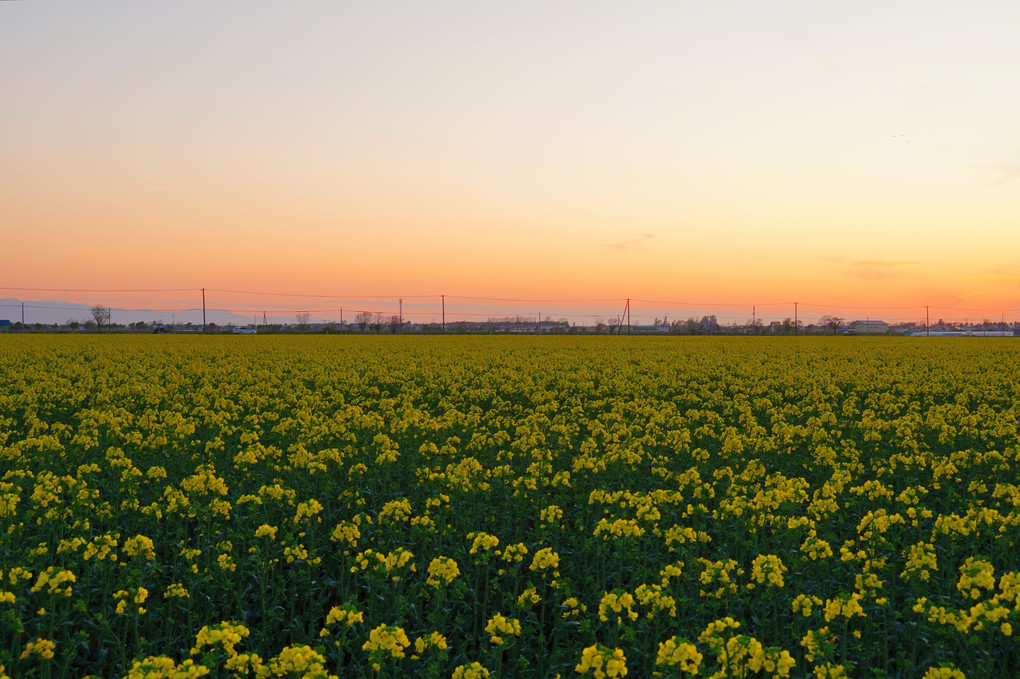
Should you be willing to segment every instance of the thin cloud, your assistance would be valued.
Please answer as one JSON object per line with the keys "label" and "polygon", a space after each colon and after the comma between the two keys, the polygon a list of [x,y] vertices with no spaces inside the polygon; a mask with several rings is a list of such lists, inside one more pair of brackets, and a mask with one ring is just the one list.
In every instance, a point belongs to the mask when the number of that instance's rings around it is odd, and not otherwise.
{"label": "thin cloud", "polygon": [[603,244],[603,247],[606,247],[614,249],[620,252],[623,252],[636,246],[650,239],[654,238],[655,234],[647,233],[643,233],[631,239],[616,243]]}
{"label": "thin cloud", "polygon": [[992,170],[997,176],[988,183],[988,186],[998,186],[1020,178],[1020,148],[1014,152],[1013,158],[999,163],[990,164],[982,166],[986,169]]}
{"label": "thin cloud", "polygon": [[824,262],[834,265],[835,269],[844,275],[865,280],[884,280],[892,278],[901,277],[905,271],[915,263],[911,261],[869,260],[863,259],[851,259],[835,256],[820,257]]}

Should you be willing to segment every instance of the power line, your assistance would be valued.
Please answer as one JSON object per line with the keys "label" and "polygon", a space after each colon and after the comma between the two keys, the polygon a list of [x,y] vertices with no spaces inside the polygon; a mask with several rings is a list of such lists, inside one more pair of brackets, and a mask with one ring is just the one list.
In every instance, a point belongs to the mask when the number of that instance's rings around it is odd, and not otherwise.
{"label": "power line", "polygon": [[345,300],[358,299],[391,299],[395,300],[401,297],[406,298],[439,298],[440,294],[428,295],[355,295],[357,296],[290,293],[263,292],[206,288],[210,292],[216,292],[230,294],[255,295],[273,297],[287,297],[310,298]]}
{"label": "power line", "polygon": [[476,301],[515,302],[520,303],[601,303],[624,302],[626,298],[590,299],[527,299],[505,298],[486,297],[451,295],[444,295],[448,299],[456,299]]}
{"label": "power line", "polygon": [[201,290],[201,288],[177,288],[155,289],[93,289],[71,288],[39,288],[17,287],[10,287],[0,286],[0,290],[28,291],[37,292],[79,292],[102,293],[128,293],[151,292],[196,292]]}
{"label": "power line", "polygon": [[716,308],[721,307],[750,307],[755,305],[760,306],[792,306],[796,302],[782,302],[760,303],[749,304],[745,303],[716,303],[698,302],[676,301],[649,300],[644,299],[632,298],[632,301],[648,304],[658,304],[676,306],[687,306],[710,307]]}
{"label": "power line", "polygon": [[912,309],[916,310],[924,307],[924,305],[894,306],[854,306],[802,303],[799,304],[806,307],[826,309],[842,309],[865,310],[895,310]]}

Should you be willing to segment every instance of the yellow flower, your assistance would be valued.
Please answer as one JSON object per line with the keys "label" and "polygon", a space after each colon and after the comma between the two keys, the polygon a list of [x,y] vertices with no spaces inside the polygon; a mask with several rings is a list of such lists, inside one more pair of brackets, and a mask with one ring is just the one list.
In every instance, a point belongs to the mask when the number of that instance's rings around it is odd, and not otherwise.
{"label": "yellow flower", "polygon": [[438,632],[433,632],[427,636],[415,639],[415,649],[417,654],[422,654],[429,648],[434,648],[441,651],[448,649],[447,638]]}
{"label": "yellow flower", "polygon": [[489,670],[477,662],[473,662],[468,665],[461,665],[457,667],[451,675],[451,679],[487,679],[491,676]]}
{"label": "yellow flower", "polygon": [[206,647],[222,646],[228,657],[236,654],[235,646],[250,634],[249,629],[243,625],[229,622],[222,622],[214,625],[202,627],[196,636],[195,646],[190,651],[191,655],[198,655]]}
{"label": "yellow flower", "polygon": [[267,537],[271,540],[275,540],[278,531],[278,527],[267,525],[269,524],[262,524],[255,532],[255,538]]}
{"label": "yellow flower", "polygon": [[622,590],[615,590],[605,594],[601,599],[599,607],[599,619],[604,622],[609,622],[609,613],[613,613],[618,625],[621,624],[625,617],[635,621],[639,616],[633,609],[635,602],[634,596]]}
{"label": "yellow flower", "polygon": [[374,658],[380,656],[390,656],[402,659],[405,655],[404,650],[411,644],[402,628],[383,624],[378,626],[370,632],[369,640],[363,644],[362,649],[370,652]]}
{"label": "yellow flower", "polygon": [[521,633],[521,626],[519,620],[515,619],[509,619],[497,613],[487,623],[485,630],[491,637],[491,643],[495,645],[503,645],[504,641],[502,636],[519,636]]}
{"label": "yellow flower", "polygon": [[155,558],[154,544],[151,539],[143,535],[136,535],[135,537],[129,538],[124,541],[123,550],[129,557],[150,560]]}
{"label": "yellow flower", "polygon": [[826,622],[830,622],[835,619],[841,617],[849,619],[856,616],[863,617],[867,617],[860,603],[861,599],[861,595],[855,592],[849,595],[845,594],[841,594],[834,598],[826,601],[825,606],[825,618]]}
{"label": "yellow flower", "polygon": [[600,644],[583,649],[581,660],[575,668],[576,673],[585,674],[591,672],[595,679],[604,679],[608,677],[624,677],[628,672],[626,665],[626,659],[622,649],[611,649]]}
{"label": "yellow flower", "polygon": [[261,677],[266,676],[284,677],[296,675],[326,679],[336,679],[334,675],[329,675],[325,669],[326,658],[310,647],[302,645],[284,647],[279,654],[270,660],[262,671],[257,674]]}
{"label": "yellow flower", "polygon": [[188,590],[179,583],[174,583],[169,585],[168,585],[163,595],[164,598],[191,598]]}
{"label": "yellow flower", "polygon": [[922,679],[966,679],[964,673],[950,663],[937,667],[930,667],[923,676]]}
{"label": "yellow flower", "polygon": [[34,641],[29,641],[20,656],[20,659],[25,659],[34,654],[44,659],[52,659],[54,656],[54,650],[56,646],[55,642],[51,640],[38,638]]}
{"label": "yellow flower", "polygon": [[531,587],[526,588],[522,594],[517,597],[517,606],[523,608],[538,603],[541,599],[540,595],[538,595],[535,587],[531,586]]}
{"label": "yellow flower", "polygon": [[150,656],[142,660],[135,660],[124,679],[161,679],[165,678],[182,679],[196,679],[210,674],[210,670],[202,665],[196,665],[193,660],[187,659],[178,666],[173,659],[165,656]]}
{"label": "yellow flower", "polygon": [[[778,556],[769,554],[770,555],[760,555],[755,558],[752,564],[752,568],[751,579],[755,582],[761,584],[767,581],[769,585],[779,588],[784,587],[784,582],[783,573],[788,571]],[[753,588],[753,583],[748,583],[748,589]]]}
{"label": "yellow flower", "polygon": [[668,640],[659,644],[655,665],[670,667],[678,664],[682,672],[694,675],[698,673],[703,657],[697,650],[696,645],[674,636]]}
{"label": "yellow flower", "polygon": [[987,590],[993,589],[995,585],[994,568],[991,563],[985,560],[969,556],[960,568],[961,574],[956,588],[967,597],[974,599],[980,598],[982,589]]}
{"label": "yellow flower", "polygon": [[536,571],[541,571],[549,569],[555,570],[559,564],[559,555],[549,547],[538,550],[534,556],[529,570]]}
{"label": "yellow flower", "polygon": [[320,631],[319,637],[328,636],[330,633],[329,626],[336,624],[340,624],[349,627],[364,621],[364,615],[351,604],[346,604],[339,607],[332,607],[327,616],[325,626]]}
{"label": "yellow flower", "polygon": [[460,573],[458,565],[454,560],[444,556],[434,558],[428,568],[428,577],[426,582],[430,585],[437,588],[441,586],[450,584]]}

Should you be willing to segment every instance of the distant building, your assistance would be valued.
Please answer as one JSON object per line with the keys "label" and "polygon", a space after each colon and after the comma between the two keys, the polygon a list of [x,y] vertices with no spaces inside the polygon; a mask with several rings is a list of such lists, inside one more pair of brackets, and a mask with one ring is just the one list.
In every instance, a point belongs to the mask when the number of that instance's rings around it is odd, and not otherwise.
{"label": "distant building", "polygon": [[889,324],[883,321],[877,320],[857,320],[850,323],[849,330],[851,334],[860,335],[866,335],[887,334],[889,331]]}
{"label": "distant building", "polygon": [[9,329],[13,326],[12,325],[11,321],[7,319],[0,319],[0,329]]}

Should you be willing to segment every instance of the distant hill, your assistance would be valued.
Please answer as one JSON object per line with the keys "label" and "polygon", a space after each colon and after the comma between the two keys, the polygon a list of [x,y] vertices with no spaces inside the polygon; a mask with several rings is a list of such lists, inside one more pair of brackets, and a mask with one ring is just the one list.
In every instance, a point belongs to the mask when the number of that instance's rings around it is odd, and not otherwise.
{"label": "distant hill", "polygon": [[[22,320],[22,302],[24,302],[24,319],[26,324],[42,323],[47,325],[62,324],[75,320],[83,323],[92,318],[89,304],[80,304],[51,300],[22,300],[15,298],[0,298],[0,320],[7,319],[14,323]],[[127,324],[143,321],[147,323],[157,322],[202,325],[202,311],[200,307],[172,312],[149,309],[129,309],[118,307],[111,307],[111,321],[116,324]],[[209,308],[206,314],[207,323],[223,324],[246,325],[253,322],[251,317],[217,309]],[[294,322],[289,317],[285,322]]]}

